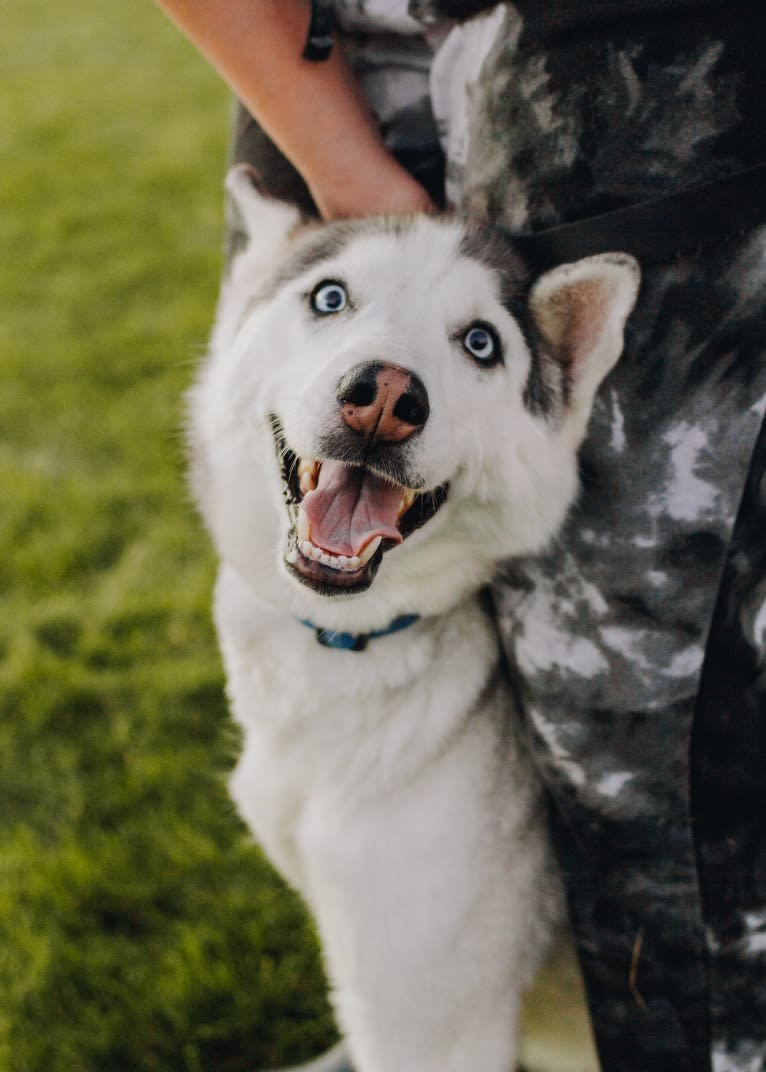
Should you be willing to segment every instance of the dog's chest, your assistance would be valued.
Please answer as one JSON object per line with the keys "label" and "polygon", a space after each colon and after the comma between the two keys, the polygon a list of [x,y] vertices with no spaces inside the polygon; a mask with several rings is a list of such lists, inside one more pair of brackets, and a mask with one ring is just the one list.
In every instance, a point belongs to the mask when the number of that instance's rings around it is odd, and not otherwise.
{"label": "dog's chest", "polygon": [[471,775],[470,765],[486,761],[463,740],[477,731],[482,714],[478,701],[496,662],[494,638],[482,613],[472,602],[446,621],[419,623],[404,635],[377,638],[361,653],[323,649],[304,626],[289,619],[270,621],[251,604],[247,615],[248,594],[237,585],[221,581],[217,595],[217,617],[234,715],[244,730],[243,749],[231,783],[231,793],[241,813],[284,874],[301,889],[306,888],[305,858],[316,850],[325,833],[343,826],[349,837],[363,823],[374,833],[378,821],[392,825],[391,803],[416,784],[439,795]]}

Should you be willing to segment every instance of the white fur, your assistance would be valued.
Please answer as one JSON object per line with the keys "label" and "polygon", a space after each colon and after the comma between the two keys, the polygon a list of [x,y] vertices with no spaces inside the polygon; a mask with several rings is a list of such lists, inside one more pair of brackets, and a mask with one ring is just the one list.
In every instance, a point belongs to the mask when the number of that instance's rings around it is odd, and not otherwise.
{"label": "white fur", "polygon": [[[547,844],[541,804],[498,664],[496,638],[475,594],[502,557],[539,548],[556,532],[576,491],[576,450],[597,384],[620,353],[623,323],[635,297],[638,271],[628,257],[594,258],[547,277],[533,289],[533,310],[549,349],[566,322],[566,287],[578,291],[570,321],[597,291],[600,324],[574,372],[573,407],[544,417],[530,413],[522,399],[531,360],[518,325],[498,300],[497,280],[487,267],[458,252],[462,222],[417,218],[398,231],[362,224],[338,254],[287,281],[266,301],[256,300],[281,257],[302,239],[297,213],[258,196],[241,170],[228,181],[252,238],[223,291],[209,359],[190,397],[195,491],[223,561],[214,601],[233,711],[245,732],[244,749],[230,786],[240,811],[286,879],[303,894],[319,925],[339,1023],[347,1036],[358,1072],[510,1072],[516,1051],[516,1011],[561,913],[561,894]],[[431,415],[413,447],[413,461],[426,488],[450,481],[450,498],[431,521],[385,555],[375,582],[363,594],[327,598],[289,578],[282,559],[288,524],[268,415],[278,414],[291,449],[300,456],[317,456],[319,438],[336,409],[335,384],[352,365],[374,358],[416,371],[428,390]],[[423,619],[405,631],[373,640],[363,653],[325,649],[299,619],[354,632],[385,628],[396,615],[414,612]],[[503,337],[507,363],[492,369],[477,368],[453,337],[455,330],[475,319],[492,322]],[[347,280],[355,304],[351,314],[312,319],[305,297],[323,277]]]}

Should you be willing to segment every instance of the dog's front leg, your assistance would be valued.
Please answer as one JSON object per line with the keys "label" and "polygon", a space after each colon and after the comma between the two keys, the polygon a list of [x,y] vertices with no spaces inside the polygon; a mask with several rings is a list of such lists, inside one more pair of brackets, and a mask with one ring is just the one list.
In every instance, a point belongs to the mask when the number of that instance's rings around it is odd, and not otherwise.
{"label": "dog's front leg", "polygon": [[452,1018],[441,1016],[432,1017],[423,1007],[428,998],[404,1008],[354,1010],[350,1007],[360,999],[338,994],[336,1004],[338,1019],[348,1021],[346,1036],[355,1072],[467,1072],[474,1069],[483,1072],[512,1072],[515,1067],[517,1009],[504,1006],[488,1017],[466,997],[466,1007]]}
{"label": "dog's front leg", "polygon": [[[393,871],[383,876],[368,869],[366,879],[370,884],[363,899],[347,901],[335,891],[331,895],[332,905],[318,911],[317,916],[327,960],[337,1018],[349,1042],[356,1072],[496,1072],[510,1072],[514,1065],[519,994],[512,966],[519,957],[504,938],[493,939],[492,908],[478,902],[461,915],[442,899],[449,894],[448,877],[435,878],[432,897],[409,889],[406,871]],[[390,889],[378,897],[372,884]],[[392,895],[391,886],[398,886],[399,896]]]}
{"label": "dog's front leg", "polygon": [[431,772],[430,783],[392,796],[381,806],[357,809],[353,816],[323,813],[314,827],[323,834],[309,849],[310,899],[322,938],[338,1021],[347,1037],[357,1072],[511,1072],[516,1054],[516,1025],[520,990],[529,983],[532,936],[539,931],[537,921],[528,917],[539,859],[515,859],[513,867],[486,837],[486,817],[479,815],[479,805],[453,790],[449,778]]}

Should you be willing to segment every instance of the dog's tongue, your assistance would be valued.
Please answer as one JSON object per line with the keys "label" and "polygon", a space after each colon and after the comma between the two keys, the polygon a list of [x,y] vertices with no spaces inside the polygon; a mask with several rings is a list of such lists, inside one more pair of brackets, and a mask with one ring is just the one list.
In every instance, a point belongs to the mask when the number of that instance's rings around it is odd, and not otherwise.
{"label": "dog's tongue", "polygon": [[305,495],[301,505],[309,522],[311,542],[332,554],[353,557],[359,554],[369,542],[378,535],[398,543],[403,540],[396,525],[403,489],[391,485],[379,477],[362,468],[348,466],[332,461],[324,461],[319,472],[317,487]]}

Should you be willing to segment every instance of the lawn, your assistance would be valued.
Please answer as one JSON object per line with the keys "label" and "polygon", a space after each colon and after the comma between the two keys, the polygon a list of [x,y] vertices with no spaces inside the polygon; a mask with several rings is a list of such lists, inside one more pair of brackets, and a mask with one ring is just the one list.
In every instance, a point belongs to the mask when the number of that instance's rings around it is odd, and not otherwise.
{"label": "lawn", "polygon": [[238,743],[226,713],[221,668],[208,613],[214,561],[185,487],[181,399],[205,343],[220,271],[222,201],[229,108],[228,92],[149,0],[26,0],[2,5],[0,112],[0,927],[0,1072],[244,1072],[311,1055],[333,1038],[317,950],[299,904],[268,868],[234,814],[224,786]]}

